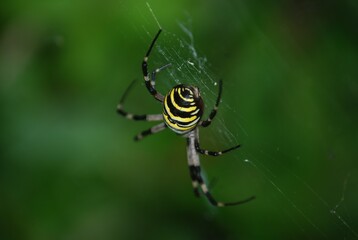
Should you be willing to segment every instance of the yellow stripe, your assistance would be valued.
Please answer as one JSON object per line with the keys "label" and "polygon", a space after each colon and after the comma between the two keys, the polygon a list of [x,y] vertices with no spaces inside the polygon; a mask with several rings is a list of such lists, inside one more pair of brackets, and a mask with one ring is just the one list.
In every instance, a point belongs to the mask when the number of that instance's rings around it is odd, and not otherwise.
{"label": "yellow stripe", "polygon": [[[197,124],[200,119],[199,118],[190,123],[185,125],[187,127],[193,126]],[[178,126],[180,126],[179,123]]]}
{"label": "yellow stripe", "polygon": [[177,109],[184,112],[191,112],[196,110],[197,108],[196,106],[190,107],[182,107],[176,104],[176,103],[174,99],[174,91],[172,90],[170,94],[170,96],[173,106]]}
{"label": "yellow stripe", "polygon": [[182,96],[181,92],[181,88],[179,88],[178,91],[179,96],[185,101],[189,102],[193,102],[195,100],[192,98],[186,98],[183,96]]}
{"label": "yellow stripe", "polygon": [[167,115],[163,114],[166,124],[167,124],[172,128],[176,130],[185,131],[189,130],[193,128],[193,126],[185,127],[178,126],[178,125],[169,121],[169,117]]}
{"label": "yellow stripe", "polygon": [[184,122],[185,123],[190,122],[196,119],[198,117],[194,115],[194,116],[187,118],[182,118],[178,116],[174,116],[171,112],[170,109],[167,104],[167,97],[166,95],[164,102],[165,109],[168,114],[169,114],[170,118],[176,121]]}

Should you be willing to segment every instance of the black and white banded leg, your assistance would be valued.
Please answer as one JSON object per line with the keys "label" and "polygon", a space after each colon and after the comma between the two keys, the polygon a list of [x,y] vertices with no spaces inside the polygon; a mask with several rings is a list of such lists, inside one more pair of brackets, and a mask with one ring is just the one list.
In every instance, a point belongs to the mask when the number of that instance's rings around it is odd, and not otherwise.
{"label": "black and white banded leg", "polygon": [[225,153],[229,152],[238,148],[241,146],[240,144],[225,150],[219,151],[211,151],[204,149],[203,150],[200,146],[199,139],[199,129],[196,129],[195,132],[195,147],[196,151],[200,153],[201,154],[211,156],[219,156]]}
{"label": "black and white banded leg", "polygon": [[195,141],[195,147],[196,151],[200,153],[201,154],[212,156],[219,156],[223,154],[236,149],[240,147],[242,145],[238,145],[225,150],[219,151],[211,151],[203,149],[200,146],[199,141],[197,138]]}
{"label": "black and white banded leg", "polygon": [[136,141],[142,140],[144,137],[149,136],[153,134],[157,133],[163,130],[167,127],[165,123],[163,123],[165,122],[161,123],[152,127],[151,128],[144,131],[143,131],[135,136],[134,139]]}
{"label": "black and white banded leg", "polygon": [[155,89],[156,79],[156,74],[160,72],[166,68],[171,66],[173,64],[169,63],[161,67],[156,69],[156,70],[152,72],[151,79],[150,81],[153,88]]}
{"label": "black and white banded leg", "polygon": [[198,197],[200,197],[198,175],[200,175],[200,161],[198,153],[197,153],[194,145],[195,143],[195,137],[193,137],[194,133],[195,132],[190,132],[187,137],[187,156],[190,175],[192,181],[192,185],[194,192],[194,194]]}
{"label": "black and white banded leg", "polygon": [[205,182],[202,177],[200,165],[199,153],[196,149],[195,144],[196,141],[197,129],[187,134],[187,152],[188,162],[192,184],[194,189],[194,193],[199,197],[199,189],[201,190],[211,204],[217,207],[233,206],[236,205],[245,203],[251,201],[256,197],[253,196],[244,200],[235,202],[220,202],[215,199],[210,192]]}
{"label": "black and white banded leg", "polygon": [[200,122],[200,125],[203,127],[207,127],[209,126],[216,115],[218,110],[219,104],[221,100],[222,88],[222,80],[220,80],[219,83],[219,90],[217,98],[216,103],[207,120],[204,120]]}
{"label": "black and white banded leg", "polygon": [[143,114],[141,115],[129,113],[123,109],[123,104],[129,92],[134,85],[136,81],[135,80],[131,82],[131,83],[127,88],[122,97],[118,105],[117,106],[117,113],[128,119],[132,120],[141,121],[162,121],[163,119],[163,118],[162,114]]}
{"label": "black and white banded leg", "polygon": [[[154,85],[152,85],[156,83],[155,82],[153,78],[152,81],[150,75],[149,77],[148,66],[148,62],[149,56],[155,43],[157,40],[162,30],[163,29],[159,29],[148,50],[143,60],[142,65],[142,70],[145,83],[146,86],[151,95],[155,97],[154,98],[161,102],[163,102],[164,97],[163,96],[161,93],[157,92]],[[166,65],[161,68],[160,67],[158,72],[160,71],[164,68],[168,66],[169,65]],[[155,78],[155,73],[154,76]]]}

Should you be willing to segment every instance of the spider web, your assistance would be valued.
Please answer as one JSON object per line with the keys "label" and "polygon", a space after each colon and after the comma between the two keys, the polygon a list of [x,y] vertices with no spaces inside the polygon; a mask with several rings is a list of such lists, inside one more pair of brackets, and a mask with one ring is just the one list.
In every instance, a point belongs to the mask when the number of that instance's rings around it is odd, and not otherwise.
{"label": "spider web", "polygon": [[[232,181],[239,184],[234,193],[243,196],[257,195],[258,208],[263,211],[267,204],[272,204],[272,209],[265,213],[270,214],[276,214],[280,216],[282,222],[298,230],[298,235],[313,234],[324,239],[330,238],[330,232],[339,233],[342,239],[358,238],[358,229],[345,205],[347,197],[347,192],[352,191],[352,175],[348,169],[345,178],[336,180],[340,187],[332,190],[337,199],[335,203],[325,199],[314,185],[302,177],[287,162],[300,160],[300,156],[293,156],[286,153],[278,146],[255,139],[252,135],[245,118],[225,96],[232,94],[236,94],[239,90],[231,88],[230,80],[224,80],[223,96],[219,112],[210,128],[201,131],[201,144],[209,149],[216,150],[242,143],[244,147],[235,153],[221,159],[200,160],[211,175],[219,175],[212,187],[214,193],[223,193],[233,188]],[[198,50],[200,47],[196,43],[190,15],[185,13],[183,19],[176,19],[176,29],[168,29],[164,26],[164,30],[153,51],[159,53],[156,57],[150,57],[151,67],[171,63],[173,66],[160,73],[157,85],[158,90],[164,93],[177,84],[182,83],[195,85],[199,87],[206,105],[206,116],[215,102],[217,94],[217,82],[222,77],[215,74],[210,60]],[[132,26],[136,33],[143,41],[144,45],[151,41],[158,28],[163,24],[148,3],[144,6],[137,7],[136,13],[140,17],[139,22],[133,22]],[[290,184],[280,179],[282,175],[282,168],[290,180]],[[217,168],[230,172],[225,175],[218,174]],[[213,215],[217,214],[217,210],[211,210]],[[304,200],[299,195],[305,195]],[[214,41],[212,44],[221,44]],[[246,187],[249,184],[251,188]],[[213,180],[209,178],[209,182]]]}

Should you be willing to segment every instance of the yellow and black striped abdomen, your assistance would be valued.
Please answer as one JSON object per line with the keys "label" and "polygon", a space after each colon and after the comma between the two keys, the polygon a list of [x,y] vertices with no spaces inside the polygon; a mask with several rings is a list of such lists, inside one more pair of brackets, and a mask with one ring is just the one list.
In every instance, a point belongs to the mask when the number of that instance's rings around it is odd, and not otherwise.
{"label": "yellow and black striped abdomen", "polygon": [[167,126],[175,132],[179,134],[184,134],[192,130],[196,127],[200,120],[202,116],[204,107],[203,101],[200,95],[198,88],[192,86],[178,85],[171,90],[165,97],[163,103],[164,107],[163,110],[163,114],[164,120]]}

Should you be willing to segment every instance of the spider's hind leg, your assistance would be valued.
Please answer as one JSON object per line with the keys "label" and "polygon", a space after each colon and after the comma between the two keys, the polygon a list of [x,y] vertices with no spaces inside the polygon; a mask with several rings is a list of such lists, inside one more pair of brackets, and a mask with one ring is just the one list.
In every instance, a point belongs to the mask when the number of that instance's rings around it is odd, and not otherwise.
{"label": "spider's hind leg", "polygon": [[203,193],[211,204],[217,207],[233,206],[236,205],[245,203],[251,201],[256,197],[253,196],[249,198],[245,199],[241,201],[231,202],[220,202],[215,199],[210,192],[202,176],[201,171],[199,156],[195,146],[195,142],[198,141],[198,128],[187,135],[187,151],[188,163],[195,194],[196,193],[197,197],[199,193],[199,187]]}
{"label": "spider's hind leg", "polygon": [[192,165],[189,165],[189,168],[190,176],[192,180],[192,185],[194,192],[194,193],[196,197],[200,197],[199,187],[199,183],[197,177],[197,167]]}
{"label": "spider's hind leg", "polygon": [[194,179],[195,177],[197,183],[201,190],[204,194],[210,203],[214,206],[218,207],[233,206],[245,203],[250,201],[254,199],[255,197],[253,196],[243,200],[234,202],[220,202],[215,199],[210,192],[207,186],[202,177],[201,172],[200,166],[192,166],[191,168],[190,166],[191,176],[194,176]]}

